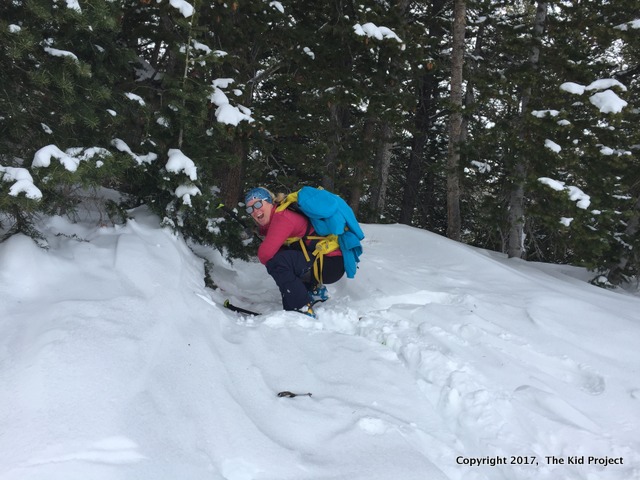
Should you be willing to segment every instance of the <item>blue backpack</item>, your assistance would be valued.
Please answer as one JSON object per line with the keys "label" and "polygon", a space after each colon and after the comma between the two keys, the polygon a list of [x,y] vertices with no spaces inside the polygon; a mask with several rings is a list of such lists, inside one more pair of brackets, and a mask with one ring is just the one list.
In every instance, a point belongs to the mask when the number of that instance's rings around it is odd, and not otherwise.
{"label": "blue backpack", "polygon": [[353,211],[341,197],[326,190],[306,186],[298,191],[290,194],[278,205],[276,211],[281,211],[297,204],[292,210],[298,211],[308,217],[317,235],[288,239],[287,244],[299,242],[308,262],[310,258],[303,240],[318,240],[315,249],[312,253],[314,257],[314,275],[317,281],[322,283],[322,272],[323,256],[339,248],[342,253],[345,270],[348,278],[353,278],[356,274],[359,258],[363,251],[361,242],[364,238],[364,234],[357,220]]}

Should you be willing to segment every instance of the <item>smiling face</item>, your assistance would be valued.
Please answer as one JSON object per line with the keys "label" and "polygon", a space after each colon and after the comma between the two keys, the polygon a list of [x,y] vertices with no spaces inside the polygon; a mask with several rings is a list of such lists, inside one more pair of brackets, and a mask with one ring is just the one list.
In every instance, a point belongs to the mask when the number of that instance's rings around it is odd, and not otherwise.
{"label": "smiling face", "polygon": [[269,225],[273,209],[273,205],[266,201],[261,201],[260,199],[252,199],[247,205],[247,207],[252,207],[258,202],[262,202],[262,206],[259,208],[254,208],[251,214],[252,217],[257,224],[261,226]]}

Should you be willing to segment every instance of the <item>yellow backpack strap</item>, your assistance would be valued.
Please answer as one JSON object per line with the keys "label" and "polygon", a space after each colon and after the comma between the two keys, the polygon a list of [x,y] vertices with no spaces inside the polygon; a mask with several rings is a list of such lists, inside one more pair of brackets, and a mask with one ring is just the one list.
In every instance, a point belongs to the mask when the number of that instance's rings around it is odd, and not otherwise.
{"label": "yellow backpack strap", "polygon": [[310,260],[309,254],[308,254],[306,246],[303,238],[300,238],[299,241],[301,248],[307,262],[311,261]]}
{"label": "yellow backpack strap", "polygon": [[315,258],[317,259],[315,260],[313,265],[314,269],[314,276],[319,285],[323,284],[323,279],[322,275],[323,267],[323,261],[324,255],[321,255]]}
{"label": "yellow backpack strap", "polygon": [[311,238],[325,238],[323,237],[317,237],[309,236],[312,226],[309,220],[307,226],[305,233],[302,237],[290,237],[285,240],[284,245],[290,246],[296,243],[299,243],[301,249],[304,255],[307,262],[311,260],[306,247],[305,241]]}
{"label": "yellow backpack strap", "polygon": [[313,254],[315,258],[313,265],[315,279],[319,284],[323,284],[323,275],[322,277],[324,259],[324,255],[339,249],[338,235],[331,234],[325,237],[317,236],[308,236],[307,239],[319,240],[316,244]]}
{"label": "yellow backpack strap", "polygon": [[292,193],[287,195],[283,201],[276,207],[276,212],[278,212],[282,211],[286,209],[293,203],[294,203],[298,201],[298,191]]}

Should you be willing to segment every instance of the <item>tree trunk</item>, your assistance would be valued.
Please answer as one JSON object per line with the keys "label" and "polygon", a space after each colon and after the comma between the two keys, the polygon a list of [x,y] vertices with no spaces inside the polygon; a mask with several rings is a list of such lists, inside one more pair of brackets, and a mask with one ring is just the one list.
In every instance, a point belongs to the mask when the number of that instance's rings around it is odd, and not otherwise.
{"label": "tree trunk", "polygon": [[[436,99],[438,94],[439,80],[434,73],[427,71],[420,78],[416,89],[417,95],[417,107],[415,115],[413,137],[408,165],[406,171],[406,177],[399,218],[400,223],[411,225],[423,175],[427,169],[425,150],[428,139],[428,132],[432,125]],[[432,19],[428,27],[428,33],[433,41],[443,38],[446,33],[442,27],[439,18],[442,14],[443,9],[447,2],[446,0],[433,0],[429,7]],[[398,3],[400,8],[407,8],[409,3],[402,1]]]}
{"label": "tree trunk", "polygon": [[[527,160],[521,156],[514,158],[515,163],[512,174],[513,183],[509,195],[509,209],[508,218],[509,226],[508,253],[509,258],[525,258],[526,253],[524,244],[525,238],[525,183],[527,172]],[[530,68],[533,72],[538,69],[540,50],[538,44],[543,32],[547,13],[547,2],[538,2],[536,12],[533,31],[533,45],[529,59]],[[520,135],[523,140],[525,136],[525,125],[528,112],[528,106],[532,93],[531,84],[524,89],[521,99],[520,116]]]}
{"label": "tree trunk", "polygon": [[384,212],[386,204],[386,200],[393,145],[390,140],[391,134],[391,127],[388,122],[384,121],[379,125],[380,131],[379,140],[376,147],[375,157],[376,173],[376,178],[372,190],[372,209],[369,221],[374,222],[379,221]]}
{"label": "tree trunk", "polygon": [[465,90],[464,103],[464,108],[465,112],[462,118],[461,135],[460,140],[462,145],[466,142],[468,137],[468,131],[469,119],[472,114],[472,111],[475,105],[475,95],[474,91],[476,83],[475,80],[475,73],[480,67],[480,63],[477,59],[482,57],[483,51],[483,45],[487,22],[485,21],[478,26],[473,54],[471,62],[464,62],[467,67],[468,77]]}
{"label": "tree trunk", "polygon": [[353,176],[349,202],[350,206],[356,215],[358,214],[360,202],[362,195],[364,179],[368,164],[367,159],[373,157],[372,145],[374,144],[374,140],[376,121],[372,118],[367,118],[364,123],[362,141],[362,148],[361,153],[357,158],[355,166],[355,171]]}
{"label": "tree trunk", "polygon": [[342,135],[344,111],[344,107],[336,103],[332,103],[329,108],[329,114],[331,129],[331,133],[328,142],[328,150],[324,160],[324,171],[322,179],[322,185],[326,190],[335,191],[335,175],[338,163],[338,159]]}
{"label": "tree trunk", "polygon": [[462,90],[464,55],[464,45],[466,18],[466,7],[465,0],[454,0],[453,38],[451,68],[451,114],[450,119],[447,168],[447,234],[448,238],[459,241],[461,229],[460,200],[460,181],[459,177],[461,129],[462,125]]}
{"label": "tree trunk", "polygon": [[222,185],[221,189],[224,203],[233,209],[241,199],[242,195],[242,185],[244,170],[244,165],[247,153],[246,146],[241,138],[234,139],[234,155],[238,160],[229,166],[227,170],[221,175],[222,179]]}
{"label": "tree trunk", "polygon": [[[620,285],[626,281],[626,278],[624,272],[630,262],[637,264],[638,252],[633,250],[632,248],[626,248],[618,263],[615,266],[611,267],[607,275],[607,279],[614,285]],[[634,213],[628,222],[624,233],[629,237],[632,238],[636,236],[640,230],[640,195],[636,201],[634,208]]]}
{"label": "tree trunk", "polygon": [[524,242],[525,238],[524,229],[525,214],[524,209],[524,181],[526,170],[524,160],[521,159],[516,163],[513,175],[515,178],[509,196],[509,208],[508,212],[509,232],[507,244],[507,252],[509,258],[524,258],[524,251],[525,253]]}
{"label": "tree trunk", "polygon": [[418,107],[415,118],[415,130],[411,146],[410,156],[406,172],[405,186],[402,199],[399,222],[408,225],[412,224],[413,215],[418,196],[420,182],[423,174],[423,166],[425,146],[427,142],[428,136],[427,132],[431,124],[431,112],[433,108],[434,97],[437,89],[436,80],[432,74],[426,73],[422,78],[421,85],[419,89]]}
{"label": "tree trunk", "polygon": [[[421,206],[418,217],[420,219],[422,227],[430,231],[446,234],[446,204],[443,200],[438,183],[442,181],[442,176],[440,175],[431,168],[427,168],[421,181],[422,191],[420,197]],[[441,154],[440,147],[435,143],[430,143],[425,146],[425,159],[431,159],[435,158]],[[443,202],[445,208],[443,213]],[[428,161],[427,166],[430,166]]]}
{"label": "tree trunk", "polygon": [[412,143],[410,157],[406,172],[406,178],[401,207],[399,222],[407,225],[411,225],[417,198],[420,180],[422,176],[422,159],[427,137],[426,133],[415,134]]}

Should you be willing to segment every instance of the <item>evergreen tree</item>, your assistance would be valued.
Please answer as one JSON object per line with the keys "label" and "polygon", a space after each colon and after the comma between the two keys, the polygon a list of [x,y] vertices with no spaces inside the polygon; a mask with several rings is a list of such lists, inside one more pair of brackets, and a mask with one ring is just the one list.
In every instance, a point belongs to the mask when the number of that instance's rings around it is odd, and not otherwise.
{"label": "evergreen tree", "polygon": [[[449,44],[448,27],[450,15],[447,2],[442,0],[435,0],[428,2],[416,2],[412,21],[416,22],[416,27],[407,42],[410,48],[415,44],[419,49],[411,68],[407,86],[414,95],[414,103],[410,110],[410,126],[406,127],[409,136],[404,154],[405,174],[401,181],[405,186],[400,188],[399,211],[398,222],[419,225],[439,232],[446,228],[446,213],[442,214],[438,223],[436,211],[446,205],[446,194],[443,186],[446,181],[444,162],[446,158],[446,121],[443,117],[445,111],[444,94],[449,71],[447,67],[450,63],[446,50]],[[416,204],[422,207],[416,210]]]}
{"label": "evergreen tree", "polygon": [[[0,96],[0,152],[0,165],[31,169],[30,176],[44,196],[35,200],[11,199],[12,195],[5,190],[6,183],[0,183],[1,206],[16,221],[14,230],[24,230],[30,213],[38,211],[64,213],[72,210],[78,200],[69,194],[75,190],[72,185],[107,184],[128,166],[122,158],[114,158],[106,149],[121,124],[116,112],[122,112],[129,100],[118,94],[115,84],[118,75],[132,56],[117,43],[119,13],[117,5],[107,2],[88,0],[80,5],[59,4],[45,0],[5,2],[0,7],[0,80],[3,86]],[[41,169],[48,163],[53,160],[50,167]],[[50,144],[50,149],[40,150]]]}
{"label": "evergreen tree", "polygon": [[[16,0],[0,4],[0,212],[4,230],[37,236],[31,218],[38,213],[74,214],[85,192],[107,187],[123,195],[121,206],[102,204],[103,214],[146,203],[170,225],[198,242],[213,244],[233,255],[243,255],[236,205],[245,187],[263,184],[277,191],[290,191],[305,184],[323,185],[342,195],[367,221],[399,221],[445,234],[447,222],[447,128],[451,116],[462,111],[459,153],[461,240],[530,259],[586,265],[619,284],[637,274],[640,220],[637,116],[639,56],[638,38],[631,0],[605,4],[574,2],[536,3],[467,0],[464,109],[451,108],[446,92],[450,84],[451,2],[402,0],[390,6],[379,2],[251,2],[140,0],[53,2],[46,0]],[[598,98],[616,96],[619,107],[607,112]]]}
{"label": "evergreen tree", "polygon": [[[638,86],[633,84],[633,75],[620,75],[624,83],[616,78],[621,72],[620,60],[625,58],[623,51],[631,54],[627,59],[633,64],[633,39],[624,35],[622,26],[627,17],[607,5],[591,5],[589,9],[578,10],[567,4],[562,13],[567,22],[558,28],[559,34],[566,31],[566,23],[573,22],[573,34],[561,40],[571,47],[571,68],[567,72],[573,84],[564,84],[565,96],[561,111],[567,121],[562,139],[569,148],[563,148],[559,174],[567,177],[567,185],[577,185],[589,195],[590,207],[578,213],[562,237],[552,239],[555,245],[569,245],[569,254],[557,260],[588,266],[599,272],[607,274],[611,282],[617,284],[629,276],[637,273],[638,263],[631,252],[637,239],[633,227],[637,213],[637,161],[632,148],[637,142],[636,124],[637,115],[632,107],[634,100],[630,92],[635,92]],[[615,98],[615,102],[598,102],[604,98]]]}

